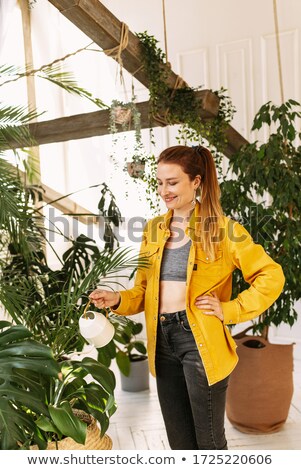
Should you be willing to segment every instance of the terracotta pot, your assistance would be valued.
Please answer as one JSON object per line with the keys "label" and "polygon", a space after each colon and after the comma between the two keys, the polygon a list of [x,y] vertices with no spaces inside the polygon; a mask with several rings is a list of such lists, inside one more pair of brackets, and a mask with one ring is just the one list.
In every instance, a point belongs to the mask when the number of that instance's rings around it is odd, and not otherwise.
{"label": "terracotta pot", "polygon": [[293,393],[293,344],[273,344],[259,336],[245,336],[241,338],[233,336],[238,346],[237,351],[239,358],[238,364],[230,376],[226,404],[226,414],[232,425],[242,432],[259,434],[277,432],[283,425],[287,419]]}

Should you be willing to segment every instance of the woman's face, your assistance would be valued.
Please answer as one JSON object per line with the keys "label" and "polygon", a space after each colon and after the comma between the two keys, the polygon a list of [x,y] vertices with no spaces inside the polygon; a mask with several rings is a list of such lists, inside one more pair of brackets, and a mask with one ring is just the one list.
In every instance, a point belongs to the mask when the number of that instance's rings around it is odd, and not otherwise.
{"label": "woman's face", "polygon": [[187,210],[191,209],[191,203],[194,198],[195,191],[200,184],[200,176],[196,176],[195,180],[191,181],[187,175],[178,164],[160,162],[158,165],[157,171],[158,193],[165,203],[168,209],[172,209],[176,211]]}

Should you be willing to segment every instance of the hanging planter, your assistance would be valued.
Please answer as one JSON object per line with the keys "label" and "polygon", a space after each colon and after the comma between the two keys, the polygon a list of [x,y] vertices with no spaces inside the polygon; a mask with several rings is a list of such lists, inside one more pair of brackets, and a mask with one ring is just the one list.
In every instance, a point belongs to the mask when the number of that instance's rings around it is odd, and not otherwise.
{"label": "hanging planter", "polygon": [[129,108],[124,106],[118,105],[117,106],[112,108],[113,119],[114,119],[115,124],[118,124],[123,126],[127,125],[130,127],[132,116],[132,110]]}
{"label": "hanging planter", "polygon": [[[117,138],[116,136],[119,130],[117,126],[121,126],[123,132],[131,130],[131,125],[133,125],[133,130],[135,133],[134,153],[131,161],[126,161],[125,166],[125,171],[127,171],[129,175],[135,179],[143,179],[145,172],[145,152],[142,141],[141,132],[141,115],[136,106],[134,95],[130,102],[126,103],[116,100],[112,102],[110,113],[110,132],[114,137],[113,144],[117,142]],[[112,155],[116,165],[118,163],[114,155]],[[124,152],[126,153],[126,148],[124,148]]]}
{"label": "hanging planter", "polygon": [[143,179],[143,178],[145,171],[145,162],[140,162],[130,161],[132,162],[127,162],[127,170],[129,175],[134,178],[138,178]]}
{"label": "hanging planter", "polygon": [[[120,152],[124,157],[123,170],[133,179],[135,184],[137,183],[139,188],[140,179],[146,184],[145,196],[150,208],[157,214],[159,210],[159,199],[157,193],[157,187],[156,172],[157,164],[155,155],[151,154],[147,154],[142,141],[141,128],[141,114],[137,108],[134,94],[131,100],[128,104],[117,100],[113,100],[110,110],[110,126],[109,130],[112,137],[112,151],[111,158],[116,171],[120,166]],[[117,156],[116,147],[118,140],[117,136],[120,131],[124,132],[134,130],[134,145],[129,148],[127,137],[123,136],[123,147]],[[154,146],[154,135],[151,127],[149,131],[150,137],[150,143]],[[125,178],[125,184],[128,184],[128,178]],[[130,155],[127,155],[130,149]]]}

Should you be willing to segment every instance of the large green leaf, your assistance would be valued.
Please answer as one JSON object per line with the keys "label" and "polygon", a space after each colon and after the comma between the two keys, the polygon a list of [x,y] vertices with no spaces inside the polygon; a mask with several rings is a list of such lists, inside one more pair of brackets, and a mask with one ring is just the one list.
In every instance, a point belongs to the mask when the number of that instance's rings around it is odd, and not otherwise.
{"label": "large green leaf", "polygon": [[44,416],[40,416],[35,422],[38,427],[44,431],[54,433],[59,434],[59,430],[58,429],[49,418],[47,418]]}
{"label": "large green leaf", "polygon": [[108,393],[113,394],[116,384],[114,373],[110,370],[97,361],[91,358],[85,357],[81,363],[82,367],[104,388]]}
{"label": "large green leaf", "polygon": [[110,367],[111,363],[111,358],[109,353],[105,346],[102,348],[98,348],[98,351],[97,360],[105,366],[108,367]]}
{"label": "large green leaf", "polygon": [[[45,449],[47,445],[47,441],[39,429],[30,415],[21,409],[14,406],[6,399],[0,397],[0,450],[9,450],[18,449],[21,444],[32,441],[38,445],[40,449]],[[29,444],[25,447],[29,449]]]}
{"label": "large green leaf", "polygon": [[85,442],[87,425],[83,422],[77,417],[73,414],[72,409],[69,403],[66,402],[57,407],[50,405],[48,409],[54,424],[59,430],[63,435],[70,437],[79,443],[84,444]]}
{"label": "large green leaf", "polygon": [[[0,333],[0,448],[5,449],[15,449],[29,442],[35,443],[41,448],[45,448],[45,438],[35,423],[35,413],[39,415],[48,415],[46,392],[41,385],[41,377],[53,377],[57,379],[60,368],[53,358],[50,348],[29,339],[31,333],[21,325],[11,327]],[[7,327],[3,322],[1,326]]]}
{"label": "large green leaf", "polygon": [[128,376],[130,372],[130,361],[129,357],[126,353],[122,351],[118,351],[116,357],[116,361],[119,368],[122,373],[126,376]]}
{"label": "large green leaf", "polygon": [[26,328],[22,325],[16,325],[0,333],[0,348],[3,346],[7,347],[8,343],[15,340],[19,341],[21,339],[28,338],[32,336],[32,333]]}

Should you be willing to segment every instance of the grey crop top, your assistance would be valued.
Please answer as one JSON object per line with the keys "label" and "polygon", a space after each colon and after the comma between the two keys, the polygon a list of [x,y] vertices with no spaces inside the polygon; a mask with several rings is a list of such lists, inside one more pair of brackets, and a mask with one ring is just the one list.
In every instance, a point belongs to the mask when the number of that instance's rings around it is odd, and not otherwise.
{"label": "grey crop top", "polygon": [[160,280],[170,280],[177,281],[186,282],[187,270],[187,265],[190,248],[191,244],[191,239],[186,244],[178,248],[170,249],[172,248],[165,248],[163,253],[160,276]]}

